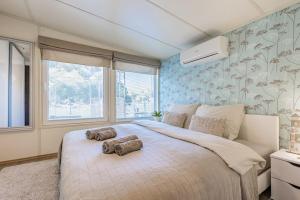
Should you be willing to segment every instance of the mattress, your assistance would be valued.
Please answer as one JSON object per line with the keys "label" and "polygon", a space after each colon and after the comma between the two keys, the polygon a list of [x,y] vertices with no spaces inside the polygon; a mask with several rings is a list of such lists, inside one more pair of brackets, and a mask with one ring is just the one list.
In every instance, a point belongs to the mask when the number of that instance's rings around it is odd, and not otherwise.
{"label": "mattress", "polygon": [[252,149],[262,157],[266,160],[266,164],[265,168],[258,170],[258,175],[270,168],[271,164],[270,158],[270,154],[272,154],[274,152],[273,149],[264,145],[262,145],[247,141],[248,140],[237,139],[236,142],[243,144],[251,148]]}

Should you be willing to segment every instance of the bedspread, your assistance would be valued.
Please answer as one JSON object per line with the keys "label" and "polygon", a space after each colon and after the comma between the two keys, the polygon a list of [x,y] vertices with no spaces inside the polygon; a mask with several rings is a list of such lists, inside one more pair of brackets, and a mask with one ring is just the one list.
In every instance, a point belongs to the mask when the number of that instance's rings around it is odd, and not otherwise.
{"label": "bedspread", "polygon": [[[79,199],[98,200],[176,200],[192,200],[196,199],[207,200],[237,200],[242,199],[247,200],[258,199],[256,176],[256,169],[259,164],[259,162],[247,171],[242,174],[229,167],[227,162],[215,152],[190,141],[176,138],[166,134],[155,131],[144,124],[143,126],[136,124],[123,124],[113,126],[116,130],[119,137],[134,134],[138,136],[144,143],[143,149],[121,157],[115,154],[102,154],[102,142],[86,139],[84,130],[67,133],[64,138],[61,159],[60,200],[75,200]],[[181,128],[176,130],[180,132]]]}

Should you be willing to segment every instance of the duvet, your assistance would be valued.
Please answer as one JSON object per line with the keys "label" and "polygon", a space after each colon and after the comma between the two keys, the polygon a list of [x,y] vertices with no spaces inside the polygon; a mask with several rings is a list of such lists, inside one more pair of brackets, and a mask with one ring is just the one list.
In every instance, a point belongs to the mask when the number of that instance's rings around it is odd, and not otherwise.
{"label": "duvet", "polygon": [[265,160],[249,148],[241,144],[215,136],[176,127],[157,122],[147,121],[136,121],[131,124],[124,124],[112,126],[117,130],[118,137],[135,134],[145,143],[143,149],[121,157],[115,154],[102,154],[102,142],[86,139],[84,130],[67,133],[64,137],[61,152],[61,161],[60,200],[67,200],[173,200],[240,200],[253,200],[258,199],[257,184],[257,170],[265,166]]}

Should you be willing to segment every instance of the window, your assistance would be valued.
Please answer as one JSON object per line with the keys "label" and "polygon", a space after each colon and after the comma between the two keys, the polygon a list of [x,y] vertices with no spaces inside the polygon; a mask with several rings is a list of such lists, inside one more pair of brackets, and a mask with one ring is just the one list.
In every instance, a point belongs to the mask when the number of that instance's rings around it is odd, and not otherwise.
{"label": "window", "polygon": [[4,128],[23,127],[30,125],[30,114],[29,116],[30,106],[30,80],[31,50],[31,44],[26,42],[16,41],[12,40],[0,39],[0,85],[1,89],[0,104],[0,128]]}
{"label": "window", "polygon": [[[123,53],[88,46],[41,36],[39,36],[39,46],[41,50],[41,54],[43,66],[43,80],[44,84],[43,107],[43,125],[60,125],[85,122],[92,123],[111,120],[112,123],[116,119],[124,119],[146,117],[150,117],[152,112],[157,108],[157,74],[160,65],[160,61]],[[112,105],[108,100],[113,101]],[[111,86],[107,83],[111,82]]]}
{"label": "window", "polygon": [[116,111],[117,119],[135,118],[146,117],[150,117],[152,112],[155,110],[156,104],[156,75],[131,72],[116,70]]}
{"label": "window", "polygon": [[48,107],[47,118],[50,122],[52,120],[95,119],[104,118],[104,78],[105,70],[103,67],[82,65],[83,64],[75,64],[53,61],[44,60],[44,66],[46,67],[47,75],[47,95]]}

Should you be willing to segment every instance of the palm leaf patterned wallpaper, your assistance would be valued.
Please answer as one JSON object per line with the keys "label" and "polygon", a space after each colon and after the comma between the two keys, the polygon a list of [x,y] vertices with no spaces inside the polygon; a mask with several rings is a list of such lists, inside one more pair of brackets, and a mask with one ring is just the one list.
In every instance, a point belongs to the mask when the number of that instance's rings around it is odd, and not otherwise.
{"label": "palm leaf patterned wallpaper", "polygon": [[174,103],[196,103],[219,105],[241,103],[247,105],[247,113],[274,115],[280,115],[280,147],[288,147],[290,123],[290,117],[292,113],[300,111],[300,4],[297,4],[233,31],[224,35],[229,38],[230,44],[230,56],[225,59],[203,65],[188,67],[181,66],[179,60],[179,54],[171,57],[163,61],[160,73],[160,106],[162,111],[167,110],[170,105]]}

